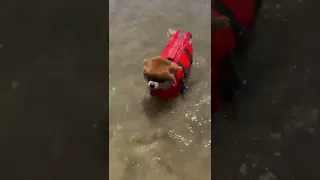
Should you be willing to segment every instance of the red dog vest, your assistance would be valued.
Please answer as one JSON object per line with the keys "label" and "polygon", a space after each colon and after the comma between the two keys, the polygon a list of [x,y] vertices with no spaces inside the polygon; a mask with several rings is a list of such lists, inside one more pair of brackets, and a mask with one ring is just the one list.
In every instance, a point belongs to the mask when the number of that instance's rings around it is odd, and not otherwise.
{"label": "red dog vest", "polygon": [[217,111],[220,107],[222,103],[221,96],[221,85],[224,80],[226,76],[223,71],[221,67],[223,63],[230,55],[237,43],[237,37],[242,35],[246,30],[252,28],[256,17],[257,8],[258,8],[257,0],[213,0],[212,5],[212,16],[224,15],[230,18],[230,26],[225,26],[212,33],[212,40],[211,47],[212,52],[211,59],[212,57],[211,65],[212,97],[211,95],[212,101],[212,112]]}
{"label": "red dog vest", "polygon": [[178,71],[175,75],[176,83],[170,88],[166,90],[159,89],[157,90],[153,90],[151,91],[151,95],[156,97],[160,99],[170,99],[179,97],[183,92],[186,88],[184,83],[183,80],[187,75],[190,70],[192,62],[193,53],[192,40],[192,36],[190,32],[187,32],[179,30],[172,36],[163,52],[162,51],[161,56],[168,60],[175,62],[183,68],[183,70]]}

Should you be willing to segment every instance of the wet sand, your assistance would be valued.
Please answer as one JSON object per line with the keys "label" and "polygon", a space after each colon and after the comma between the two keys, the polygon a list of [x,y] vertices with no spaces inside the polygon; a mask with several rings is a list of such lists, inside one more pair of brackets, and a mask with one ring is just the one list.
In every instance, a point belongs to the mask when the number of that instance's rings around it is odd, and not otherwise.
{"label": "wet sand", "polygon": [[[159,1],[146,0],[142,1],[110,1],[110,21],[109,32],[110,46],[109,105],[110,109],[109,126],[109,176],[111,180],[161,180],[165,179],[172,180],[192,180],[196,179],[203,180],[210,179],[211,122],[210,105],[210,0],[200,1]],[[162,103],[150,98],[146,83],[142,77],[143,59],[160,54],[168,40],[166,34],[168,28],[188,30],[193,34],[194,54],[194,64],[189,81],[193,86],[184,97],[167,103]]]}

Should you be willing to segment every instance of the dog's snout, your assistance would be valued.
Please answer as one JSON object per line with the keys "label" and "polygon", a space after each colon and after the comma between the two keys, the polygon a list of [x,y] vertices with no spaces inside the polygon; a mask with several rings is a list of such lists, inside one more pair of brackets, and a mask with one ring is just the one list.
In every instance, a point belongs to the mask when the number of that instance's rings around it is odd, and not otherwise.
{"label": "dog's snout", "polygon": [[152,81],[149,85],[150,88],[155,88],[155,83],[153,82]]}

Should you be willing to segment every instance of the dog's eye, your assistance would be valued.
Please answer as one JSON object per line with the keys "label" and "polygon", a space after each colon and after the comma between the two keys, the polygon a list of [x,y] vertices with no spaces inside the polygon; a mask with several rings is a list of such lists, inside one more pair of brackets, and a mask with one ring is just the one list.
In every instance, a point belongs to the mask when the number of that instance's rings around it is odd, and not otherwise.
{"label": "dog's eye", "polygon": [[150,81],[153,81],[159,83],[164,83],[166,81],[161,79],[155,78],[151,78]]}
{"label": "dog's eye", "polygon": [[162,83],[166,82],[164,81],[166,80],[161,80],[157,79],[159,80],[155,80],[155,82]]}
{"label": "dog's eye", "polygon": [[144,74],[144,78],[148,81],[151,81],[159,83],[163,83],[166,81],[164,80],[153,77],[149,76],[146,74]]}
{"label": "dog's eye", "polygon": [[146,74],[145,73],[143,74],[145,79],[149,81],[150,81],[151,78]]}

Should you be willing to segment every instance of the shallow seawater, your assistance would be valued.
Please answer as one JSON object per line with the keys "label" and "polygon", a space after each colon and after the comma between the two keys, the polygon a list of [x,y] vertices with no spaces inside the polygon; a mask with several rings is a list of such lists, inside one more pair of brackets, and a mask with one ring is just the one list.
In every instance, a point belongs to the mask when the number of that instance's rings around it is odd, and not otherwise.
{"label": "shallow seawater", "polygon": [[[168,1],[154,0],[143,0],[132,1],[112,0],[108,2],[110,6],[109,42],[110,67],[109,82],[109,102],[110,106],[109,127],[109,171],[111,180],[176,180],[180,179],[187,180],[206,180],[210,178],[211,119],[210,110],[210,6],[210,0],[195,1],[187,0]],[[147,85],[142,75],[143,60],[151,56],[159,55],[168,41],[166,34],[168,28],[188,30],[193,34],[194,56],[194,62],[189,80],[190,88],[184,97],[168,102],[162,102],[150,97],[147,89]]]}

